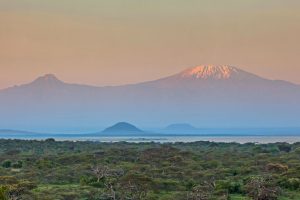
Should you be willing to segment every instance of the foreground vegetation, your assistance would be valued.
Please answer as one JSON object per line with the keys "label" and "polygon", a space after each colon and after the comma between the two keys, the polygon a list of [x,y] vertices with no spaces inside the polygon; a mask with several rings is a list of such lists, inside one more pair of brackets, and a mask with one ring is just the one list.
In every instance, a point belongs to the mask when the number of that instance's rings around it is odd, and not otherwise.
{"label": "foreground vegetation", "polygon": [[135,200],[145,199],[150,200],[206,200],[215,199],[220,200],[224,199],[239,200],[278,200],[300,199],[300,143],[290,144],[283,143],[267,144],[249,144],[200,142],[167,144],[147,143],[123,143],[75,142],[65,141],[60,143],[52,139],[43,141],[0,140],[0,200],[12,199],[37,200],[73,200],[77,199],[88,200],[130,199]]}

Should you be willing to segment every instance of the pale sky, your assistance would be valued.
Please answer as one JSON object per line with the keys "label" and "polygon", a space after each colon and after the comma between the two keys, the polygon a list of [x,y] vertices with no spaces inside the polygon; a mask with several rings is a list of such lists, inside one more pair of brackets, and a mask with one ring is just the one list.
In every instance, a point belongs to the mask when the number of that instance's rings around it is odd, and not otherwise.
{"label": "pale sky", "polygon": [[4,0],[0,0],[0,89],[13,85],[28,82],[43,74],[50,73],[55,74],[63,81],[103,86],[103,85],[116,85],[156,79],[179,72],[186,68],[203,64],[225,64],[235,66],[267,78],[286,80],[300,84],[300,0],[175,0]]}

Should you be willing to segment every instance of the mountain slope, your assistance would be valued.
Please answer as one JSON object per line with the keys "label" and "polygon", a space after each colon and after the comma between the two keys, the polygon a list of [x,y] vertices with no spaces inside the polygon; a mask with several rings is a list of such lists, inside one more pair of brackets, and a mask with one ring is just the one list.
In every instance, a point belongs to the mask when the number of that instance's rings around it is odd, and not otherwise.
{"label": "mountain slope", "polygon": [[56,127],[60,128],[76,126],[85,127],[97,127],[100,121],[102,126],[118,121],[126,120],[135,122],[145,126],[162,126],[177,121],[187,121],[199,127],[249,127],[300,126],[300,105],[300,86],[284,81],[268,80],[231,66],[214,66],[210,65],[190,68],[172,76],[153,81],[129,85],[110,87],[97,87],[65,83],[52,75],[43,76],[30,83],[0,91],[0,128],[24,129],[24,127],[33,126],[39,128]]}

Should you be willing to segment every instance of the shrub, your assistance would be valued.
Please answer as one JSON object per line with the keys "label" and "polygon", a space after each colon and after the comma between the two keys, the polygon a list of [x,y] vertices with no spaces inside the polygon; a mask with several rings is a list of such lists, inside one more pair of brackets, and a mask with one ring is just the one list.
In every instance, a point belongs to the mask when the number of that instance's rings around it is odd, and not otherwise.
{"label": "shrub", "polygon": [[282,164],[276,163],[270,163],[266,166],[266,170],[270,172],[277,173],[282,173],[287,171],[288,170],[288,166]]}
{"label": "shrub", "polygon": [[22,168],[23,164],[23,162],[21,161],[17,161],[16,163],[12,164],[12,167],[15,168]]}
{"label": "shrub", "polygon": [[[166,179],[168,180],[162,179],[158,180],[156,180],[154,186],[155,184],[156,189],[159,191],[165,190],[170,191],[175,191],[179,189],[180,189],[181,184],[178,181],[174,180]],[[182,189],[184,189],[183,187]]]}
{"label": "shrub", "polygon": [[298,178],[286,178],[282,180],[281,179],[280,184],[281,186],[291,190],[296,190],[300,189],[300,179]]}
{"label": "shrub", "polygon": [[230,193],[232,194],[236,193],[240,193],[242,192],[242,188],[243,184],[241,182],[231,181],[218,181],[216,184],[216,189],[221,190],[226,190]]}
{"label": "shrub", "polygon": [[300,147],[299,147],[294,150],[295,152],[296,153],[300,155]]}
{"label": "shrub", "polygon": [[13,163],[9,160],[6,160],[2,162],[2,167],[6,168],[10,168],[12,164]]}
{"label": "shrub", "polygon": [[49,138],[44,141],[46,142],[55,142],[55,139],[53,138]]}
{"label": "shrub", "polygon": [[287,153],[291,151],[292,148],[290,144],[285,143],[281,143],[277,145],[280,151],[284,152],[288,152]]}
{"label": "shrub", "polygon": [[8,200],[7,191],[8,193],[8,188],[5,186],[0,186],[0,199],[3,200]]}

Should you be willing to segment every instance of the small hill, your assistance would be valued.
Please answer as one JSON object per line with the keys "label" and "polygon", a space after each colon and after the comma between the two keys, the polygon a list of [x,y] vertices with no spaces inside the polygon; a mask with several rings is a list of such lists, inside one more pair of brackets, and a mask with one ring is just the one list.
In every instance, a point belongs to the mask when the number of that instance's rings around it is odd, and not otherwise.
{"label": "small hill", "polygon": [[161,133],[174,134],[197,134],[199,133],[199,129],[187,123],[177,123],[175,124],[171,124],[160,131]]}
{"label": "small hill", "polygon": [[102,133],[107,133],[116,134],[120,133],[121,134],[130,134],[137,133],[141,133],[145,132],[143,131],[140,129],[139,129],[135,126],[129,123],[125,122],[120,122],[116,124],[110,127],[109,127],[102,131]]}
{"label": "small hill", "polygon": [[178,123],[176,124],[172,124],[166,127],[165,130],[171,130],[186,131],[196,130],[198,129],[193,126],[189,124],[185,123]]}

